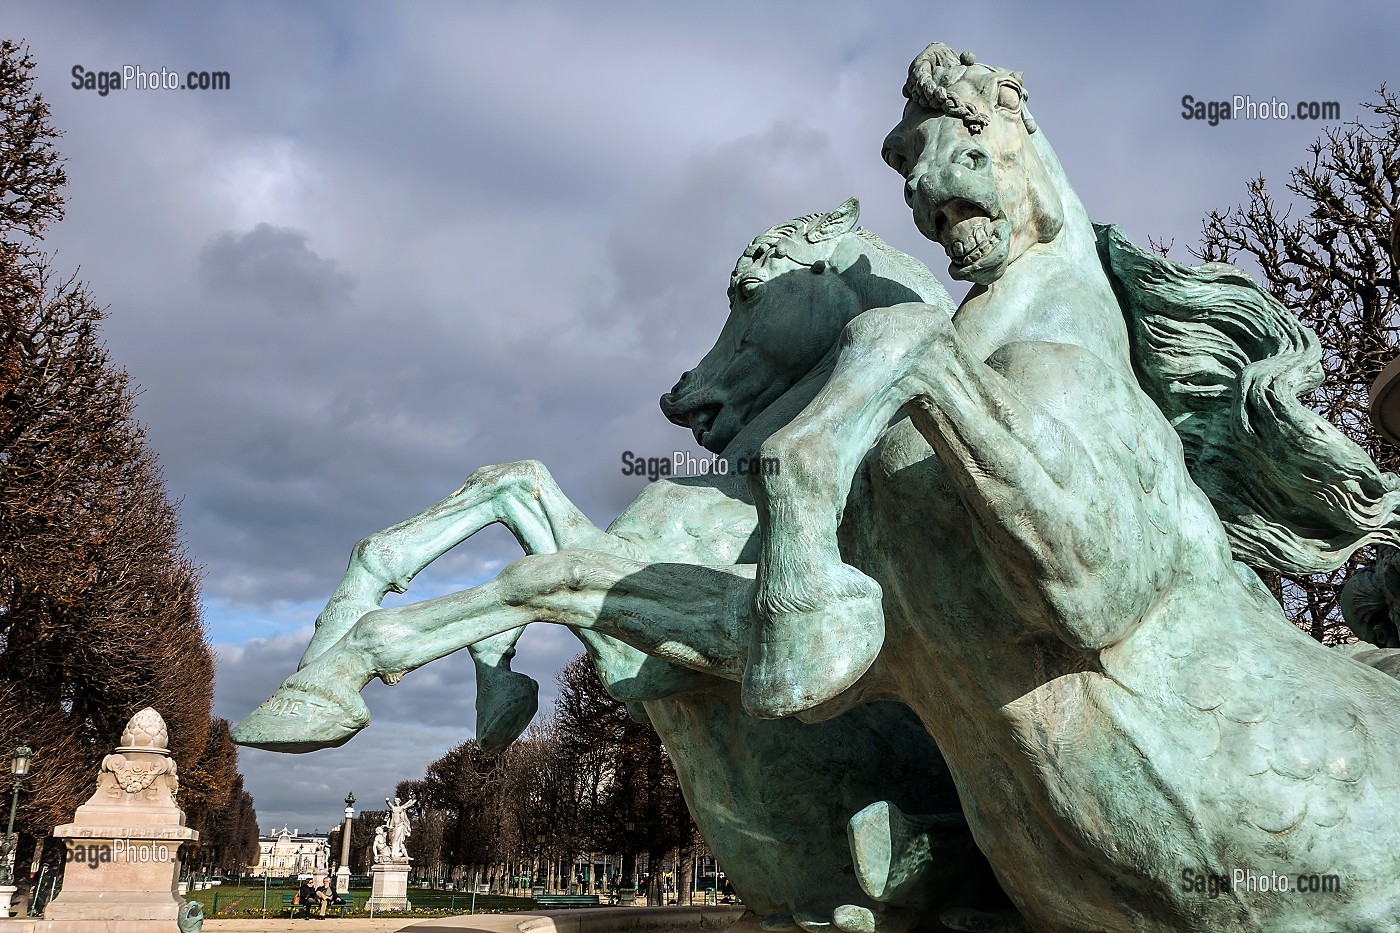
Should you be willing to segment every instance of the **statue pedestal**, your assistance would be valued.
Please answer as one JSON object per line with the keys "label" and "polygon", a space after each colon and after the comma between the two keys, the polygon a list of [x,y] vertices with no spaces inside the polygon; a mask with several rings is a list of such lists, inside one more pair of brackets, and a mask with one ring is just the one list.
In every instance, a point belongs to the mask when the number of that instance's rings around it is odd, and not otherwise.
{"label": "statue pedestal", "polygon": [[184,826],[184,814],[174,803],[178,785],[175,766],[168,753],[165,723],[149,708],[135,715],[122,735],[122,746],[103,760],[95,794],[75,812],[74,822],[56,827],[52,835],[67,842],[63,890],[45,908],[43,918],[35,924],[35,933],[177,933],[179,912],[184,903],[177,893],[181,845],[198,839],[198,833]]}
{"label": "statue pedestal", "polygon": [[371,896],[367,904],[368,909],[375,912],[407,910],[412,907],[407,897],[409,865],[408,860],[375,864],[371,869],[372,883]]}
{"label": "statue pedestal", "polygon": [[9,918],[12,907],[11,902],[13,895],[17,892],[17,887],[13,885],[0,885],[0,920],[5,920]]}

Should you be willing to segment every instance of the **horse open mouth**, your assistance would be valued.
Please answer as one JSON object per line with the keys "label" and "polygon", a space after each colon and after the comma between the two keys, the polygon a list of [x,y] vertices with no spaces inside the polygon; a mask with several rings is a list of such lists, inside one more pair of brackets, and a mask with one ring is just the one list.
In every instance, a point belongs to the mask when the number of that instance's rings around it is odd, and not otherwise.
{"label": "horse open mouth", "polygon": [[934,237],[945,249],[952,262],[954,273],[969,271],[990,259],[994,265],[1007,246],[1008,225],[1003,216],[993,217],[983,208],[970,200],[956,199],[937,208],[934,213]]}
{"label": "horse open mouth", "polygon": [[663,410],[667,418],[676,425],[689,428],[700,445],[704,446],[706,438],[711,432],[715,421],[724,406],[717,402],[706,403],[677,405],[667,410],[667,406],[663,405]]}

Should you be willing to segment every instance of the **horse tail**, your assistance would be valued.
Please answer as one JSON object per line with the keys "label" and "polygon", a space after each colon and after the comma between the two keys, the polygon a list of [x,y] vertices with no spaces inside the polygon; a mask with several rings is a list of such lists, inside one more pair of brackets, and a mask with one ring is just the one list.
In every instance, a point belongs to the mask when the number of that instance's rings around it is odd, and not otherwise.
{"label": "horse tail", "polygon": [[1324,380],[1317,336],[1239,268],[1218,262],[1188,267],[1134,246],[1117,226],[1095,225],[1100,256],[1126,318],[1137,379],[1180,435],[1190,476],[1209,498],[1222,521],[1237,559],[1251,566],[1294,576],[1339,568],[1357,548],[1371,544],[1400,545],[1400,477],[1380,470],[1360,446],[1298,399]]}

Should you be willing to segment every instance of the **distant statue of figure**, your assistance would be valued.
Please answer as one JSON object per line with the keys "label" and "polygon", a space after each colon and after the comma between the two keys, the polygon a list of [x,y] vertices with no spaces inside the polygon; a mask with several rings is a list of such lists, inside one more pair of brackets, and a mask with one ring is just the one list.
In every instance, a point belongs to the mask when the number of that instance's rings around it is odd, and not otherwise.
{"label": "distant statue of figure", "polygon": [[376,827],[373,848],[374,863],[379,864],[389,861],[392,857],[392,851],[387,838],[388,823]]}
{"label": "distant statue of figure", "polygon": [[395,797],[392,801],[386,800],[390,810],[390,814],[386,820],[391,857],[395,859],[407,859],[406,842],[411,830],[407,811],[416,804],[416,800],[412,799],[402,803],[399,797]]}

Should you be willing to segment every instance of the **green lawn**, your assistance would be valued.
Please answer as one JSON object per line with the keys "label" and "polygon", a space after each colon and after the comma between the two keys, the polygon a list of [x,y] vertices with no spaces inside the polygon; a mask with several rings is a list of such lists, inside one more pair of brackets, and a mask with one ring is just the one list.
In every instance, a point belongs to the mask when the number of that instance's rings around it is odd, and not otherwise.
{"label": "green lawn", "polygon": [[[217,897],[217,916],[226,916],[230,914],[261,914],[263,907],[264,887],[222,885],[188,894],[187,898],[201,902],[208,917],[215,917],[215,902]],[[440,891],[420,888],[409,888],[409,898],[415,910],[433,910],[466,914],[472,907],[472,895],[467,892]],[[526,910],[535,908],[533,899],[493,895],[476,895],[475,910],[479,913],[490,912],[494,913]],[[290,888],[268,887],[266,903],[269,916],[282,912],[283,894],[295,890]],[[370,890],[357,888],[350,892],[357,909],[354,913],[364,914],[364,905],[370,894]]]}

